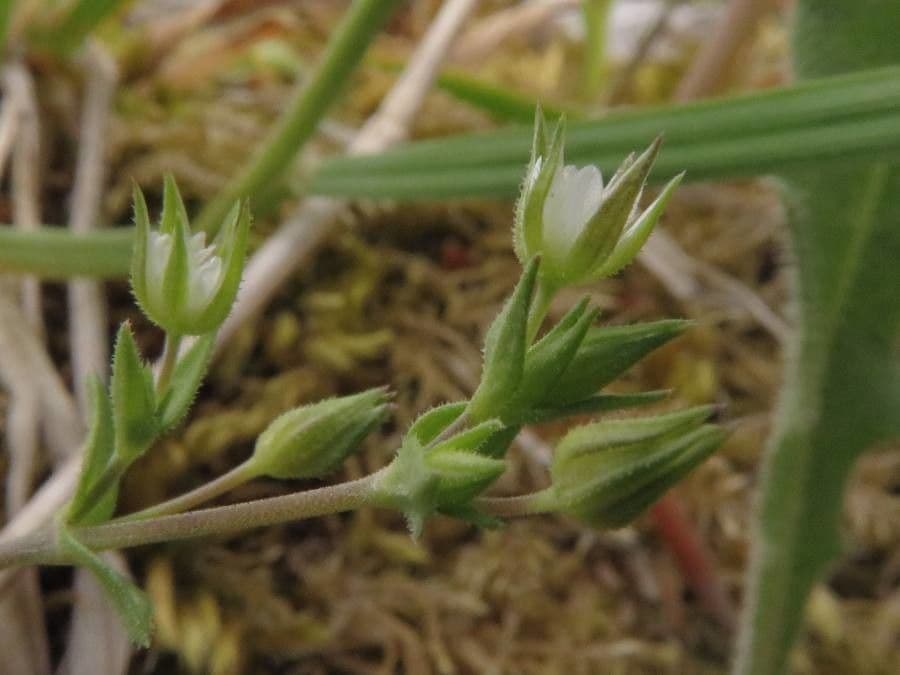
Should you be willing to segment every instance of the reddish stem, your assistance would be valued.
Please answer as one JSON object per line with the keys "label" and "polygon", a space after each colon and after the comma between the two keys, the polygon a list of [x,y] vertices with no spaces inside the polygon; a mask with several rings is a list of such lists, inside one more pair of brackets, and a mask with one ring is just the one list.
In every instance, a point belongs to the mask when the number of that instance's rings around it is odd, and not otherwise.
{"label": "reddish stem", "polygon": [[687,517],[679,499],[674,494],[670,493],[663,496],[652,508],[651,512],[657,531],[674,557],[681,572],[689,586],[696,595],[702,607],[724,626],[730,629],[735,626],[735,612],[717,570],[713,555],[699,535],[694,525]]}

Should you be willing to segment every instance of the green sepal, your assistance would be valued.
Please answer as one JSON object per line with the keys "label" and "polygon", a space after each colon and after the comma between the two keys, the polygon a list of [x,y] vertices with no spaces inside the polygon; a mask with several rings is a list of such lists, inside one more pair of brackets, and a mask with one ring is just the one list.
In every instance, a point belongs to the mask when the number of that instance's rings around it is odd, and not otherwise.
{"label": "green sepal", "polygon": [[593,525],[603,527],[620,527],[635,517],[714,450],[724,438],[724,431],[713,425],[700,425],[713,409],[709,406],[703,406],[656,417],[605,421],[577,428],[568,433],[557,446],[551,467],[552,493],[556,510],[567,513]]}
{"label": "green sepal", "polygon": [[618,377],[647,354],[680,334],[690,325],[690,321],[676,320],[664,320],[625,326],[601,327],[590,328],[569,366],[536,407],[556,408],[588,398]]}
{"label": "green sepal", "polygon": [[115,450],[115,437],[112,406],[107,392],[97,375],[91,375],[87,382],[87,388],[90,399],[91,419],[88,436],[85,443],[81,470],[74,495],[68,506],[66,518],[67,523],[83,525],[97,524],[108,520],[115,508],[119,485],[114,484],[92,505],[87,503],[94,486],[100,479],[112,458]]}
{"label": "green sepal", "polygon": [[526,350],[528,314],[538,269],[537,259],[528,263],[511,296],[488,330],[485,342],[483,370],[480,383],[469,404],[468,413],[475,422],[485,421],[497,416],[508,400],[512,397],[522,378]]}
{"label": "green sepal", "polygon": [[437,491],[434,499],[439,507],[465,505],[482,492],[502,475],[506,467],[505,461],[488,457],[466,449],[442,449],[444,450],[426,453],[426,465],[438,478]]}
{"label": "green sepal", "polygon": [[428,457],[431,458],[445,451],[460,451],[477,453],[482,445],[492,436],[504,428],[504,424],[499,419],[493,419],[478,424],[469,429],[460,432],[436,445],[428,451]]}
{"label": "green sepal", "polygon": [[111,380],[112,403],[115,432],[115,452],[117,460],[125,467],[144,452],[159,434],[160,428],[155,413],[156,408],[153,380],[151,371],[141,360],[128,322],[124,322],[119,329],[115,346]]}
{"label": "green sepal", "polygon": [[713,406],[706,405],[686,409],[671,413],[653,416],[606,420],[578,427],[570,431],[558,445],[554,457],[554,470],[558,471],[564,468],[570,460],[590,454],[625,445],[641,443],[696,427],[709,417],[714,410]]}
{"label": "green sepal", "polygon": [[161,232],[171,236],[172,246],[163,274],[162,281],[161,298],[164,308],[156,308],[156,311],[165,311],[166,315],[153,321],[168,330],[182,334],[189,334],[189,329],[180,319],[184,314],[188,299],[189,281],[189,244],[190,230],[182,199],[172,175],[167,173],[164,184],[163,211],[160,228]]}
{"label": "green sepal", "polygon": [[225,226],[220,229],[215,241],[216,251],[221,256],[224,272],[218,288],[211,302],[199,317],[192,321],[192,329],[196,332],[203,333],[216,330],[228,316],[238,291],[244,268],[250,228],[252,222],[248,200],[242,200],[233,206],[225,222]]}
{"label": "green sepal", "polygon": [[611,276],[619,272],[633,260],[644,245],[658,222],[670,198],[681,182],[685,174],[682,172],[670,181],[666,185],[649,207],[625,230],[609,256],[594,269],[589,275],[592,280]]}
{"label": "green sepal", "polygon": [[521,425],[507,425],[492,435],[483,442],[478,450],[479,454],[489,457],[496,458],[501,458],[504,456],[521,429]]}
{"label": "green sepal", "polygon": [[131,288],[135,297],[145,314],[149,305],[147,294],[146,275],[146,264],[151,226],[148,209],[144,196],[137,183],[133,182],[132,188],[135,231],[133,241],[133,248],[131,260]]}
{"label": "green sepal", "polygon": [[513,397],[504,412],[504,420],[515,425],[520,412],[531,409],[561,377],[574,358],[591,325],[597,317],[599,310],[587,308],[587,299],[583,299],[552,329],[538,342],[529,348],[525,360],[523,377]]}
{"label": "green sepal", "polygon": [[632,163],[614,177],[604,191],[604,197],[597,211],[587,223],[573,245],[565,263],[566,269],[556,270],[548,270],[562,279],[585,281],[589,280],[589,272],[607,259],[613,250],[633,213],[661,144],[661,137],[657,137],[649,147]]}
{"label": "green sepal", "polygon": [[407,432],[407,436],[413,436],[424,448],[437,437],[464,412],[468,403],[464,401],[441,404],[420,415],[412,424]]}
{"label": "green sepal", "polygon": [[507,524],[503,519],[481,511],[470,504],[441,507],[440,512],[445,515],[465,521],[472,524],[481,529],[492,530],[496,530],[503,527]]}
{"label": "green sepal", "polygon": [[669,396],[669,390],[655,390],[630,394],[597,394],[582,400],[552,408],[534,408],[524,412],[520,419],[520,424],[538,424],[573,416],[607,412],[656,403]]}
{"label": "green sepal", "polygon": [[198,337],[185,354],[179,358],[173,370],[172,375],[158,405],[157,414],[161,432],[167,431],[183,420],[190,408],[207,371],[215,343],[215,332]]}
{"label": "green sepal", "polygon": [[76,564],[90,570],[96,578],[110,603],[120,616],[130,641],[138,647],[149,647],[153,626],[153,609],[149,599],[136,585],[115,570],[99,555],[82,544],[70,530],[60,526],[58,533],[58,542],[63,554]]}
{"label": "green sepal", "polygon": [[565,118],[561,116],[550,139],[547,136],[547,123],[539,106],[536,111],[531,156],[521,187],[514,214],[513,242],[516,255],[523,264],[542,249],[543,208],[553,182],[553,178],[564,162]]}
{"label": "green sepal", "polygon": [[385,419],[388,409],[388,397],[386,388],[376,388],[355,395],[329,399],[288,411],[275,419],[257,440],[253,455],[248,462],[248,469],[252,474],[284,479],[320,477],[336,469],[370,432]]}

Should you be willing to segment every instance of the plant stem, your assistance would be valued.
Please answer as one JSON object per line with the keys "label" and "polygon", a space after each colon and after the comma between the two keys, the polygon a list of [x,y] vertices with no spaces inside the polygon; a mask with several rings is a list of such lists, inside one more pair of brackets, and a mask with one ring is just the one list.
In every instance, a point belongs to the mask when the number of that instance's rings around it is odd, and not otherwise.
{"label": "plant stem", "polygon": [[249,163],[201,212],[196,223],[197,227],[210,233],[215,232],[235,201],[246,196],[253,197],[261,190],[278,181],[298,152],[313,134],[320,120],[339,93],[362,58],[366,49],[396,4],[398,0],[356,0],[347,12],[333,33],[320,63],[307,82],[302,84],[276,126]]}
{"label": "plant stem", "polygon": [[209,501],[247,482],[256,476],[248,460],[212,481],[202,485],[191,491],[169,500],[115,520],[115,522],[127,522],[180,513],[187,511],[198,505]]}
{"label": "plant stem", "polygon": [[482,497],[474,500],[473,505],[476,509],[497,517],[522,517],[553,512],[555,505],[553,493],[551,487],[531,494],[510,497]]}
{"label": "plant stem", "polygon": [[[376,473],[360,479],[313,490],[237,504],[135,521],[117,521],[95,526],[73,528],[73,535],[88,548],[97,551],[132,547],[199,537],[228,535],[249,529],[353,510],[368,504],[372,497],[374,480],[380,474]],[[49,528],[0,544],[0,568],[34,563],[63,564],[67,562],[60,554],[53,529]]]}
{"label": "plant stem", "polygon": [[163,353],[157,379],[156,388],[158,397],[162,397],[166,391],[177,361],[180,346],[182,340],[182,336],[177,334],[167,332],[166,334]]}

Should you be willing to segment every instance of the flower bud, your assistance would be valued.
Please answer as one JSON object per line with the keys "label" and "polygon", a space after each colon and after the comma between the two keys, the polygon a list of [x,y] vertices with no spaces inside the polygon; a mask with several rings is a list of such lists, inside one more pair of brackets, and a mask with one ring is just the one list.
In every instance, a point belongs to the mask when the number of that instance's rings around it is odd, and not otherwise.
{"label": "flower bud", "polygon": [[700,425],[711,412],[711,407],[703,406],[656,417],[598,422],[574,429],[558,444],[551,469],[552,485],[548,497],[551,509],[563,512],[595,526],[613,528],[624,526],[656,501],[664,492],[712,453],[724,439],[724,431],[713,425]]}
{"label": "flower bud", "polygon": [[565,121],[561,119],[548,142],[543,115],[538,110],[531,159],[516,207],[514,238],[516,252],[522,262],[540,255],[542,259],[540,278],[545,287],[556,288],[589,282],[615,273],[631,261],[652,231],[681,176],[672,180],[652,205],[641,214],[638,203],[661,143],[658,137],[638,158],[628,157],[605,187],[599,168],[592,165],[579,167],[564,164]]}
{"label": "flower bud", "polygon": [[183,203],[173,178],[168,175],[165,180],[162,218],[158,231],[151,230],[146,202],[139,188],[134,187],[134,205],[136,229],[131,278],[134,295],[147,316],[165,330],[177,335],[200,335],[216,329],[226,318],[237,292],[243,268],[250,218],[247,202],[236,204],[212,244],[207,245],[205,232],[192,233]]}
{"label": "flower bud", "polygon": [[385,388],[378,388],[355,395],[330,399],[288,411],[273,421],[257,440],[254,453],[249,462],[248,470],[254,475],[265,475],[273,478],[290,479],[308,478],[321,476],[335,469],[358,445],[363,438],[385,419],[388,408],[388,397]]}

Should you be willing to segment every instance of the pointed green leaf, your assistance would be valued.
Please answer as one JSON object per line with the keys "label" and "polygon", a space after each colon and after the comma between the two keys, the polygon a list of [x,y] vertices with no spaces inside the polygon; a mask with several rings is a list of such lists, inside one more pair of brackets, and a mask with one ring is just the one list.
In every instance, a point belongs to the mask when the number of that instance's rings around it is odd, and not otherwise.
{"label": "pointed green leaf", "polygon": [[670,392],[666,390],[657,390],[632,394],[598,394],[576,402],[553,407],[530,409],[522,418],[522,424],[538,424],[577,415],[582,415],[619,410],[659,402],[668,396]]}
{"label": "pointed green leaf", "polygon": [[588,330],[600,311],[587,308],[587,301],[583,300],[537,343],[530,348],[526,356],[523,378],[508,409],[506,421],[514,423],[524,411],[532,409],[536,403],[544,397],[549,388],[555,385],[572,361]]}
{"label": "pointed green leaf", "polygon": [[159,404],[157,415],[160,422],[160,431],[167,431],[181,421],[186,415],[192,404],[208,368],[215,342],[215,333],[209,333],[198,338],[187,352],[178,359],[167,388]]}
{"label": "pointed green leaf", "polygon": [[155,395],[150,371],[142,362],[131,332],[130,325],[126,322],[120,327],[115,346],[111,382],[112,401],[115,424],[116,454],[121,463],[126,466],[143,453],[160,432],[155,413]]}
{"label": "pointed green leaf", "polygon": [[625,326],[597,327],[589,329],[576,354],[569,366],[554,386],[550,387],[545,396],[537,407],[556,408],[588,398],[618,377],[647,354],[682,333],[690,323],[682,320],[666,320]]}
{"label": "pointed green leaf", "polygon": [[471,418],[477,422],[496,417],[513,394],[522,377],[524,365],[528,314],[538,268],[538,261],[531,261],[526,267],[518,284],[501,312],[495,319],[487,333],[485,344],[483,370],[480,383],[469,404],[468,411]]}
{"label": "pointed green leaf", "polygon": [[113,456],[115,443],[112,406],[107,391],[97,376],[91,376],[88,380],[88,391],[90,398],[92,414],[88,436],[85,444],[81,470],[75,493],[68,507],[68,522],[80,524],[96,524],[107,520],[114,511],[118,492],[116,484],[93,505],[87,503],[92,488],[100,479]]}
{"label": "pointed green leaf", "polygon": [[413,439],[409,439],[399,448],[396,456],[390,465],[377,475],[377,479],[373,487],[373,503],[398,510],[405,515],[411,533],[414,538],[419,538],[425,522],[438,508],[438,498],[439,477],[427,464],[423,448]]}
{"label": "pointed green leaf", "polygon": [[58,534],[59,542],[63,553],[75,563],[90,570],[99,582],[111,604],[119,614],[131,642],[137,646],[149,647],[153,626],[153,608],[147,596],[130,581],[116,571],[99,555],[82,544],[70,530],[61,526]]}

